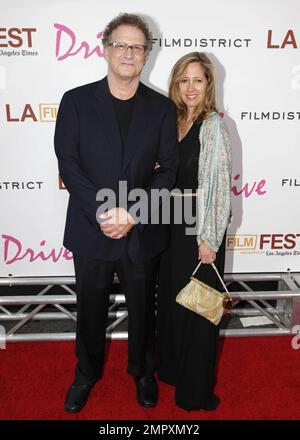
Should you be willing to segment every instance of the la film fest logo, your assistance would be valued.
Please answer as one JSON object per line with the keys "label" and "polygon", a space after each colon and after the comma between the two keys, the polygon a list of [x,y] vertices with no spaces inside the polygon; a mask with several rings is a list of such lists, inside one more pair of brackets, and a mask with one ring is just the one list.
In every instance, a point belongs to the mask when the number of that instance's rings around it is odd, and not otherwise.
{"label": "la film fest logo", "polygon": [[232,251],[239,251],[242,253],[251,253],[262,254],[269,257],[300,256],[300,233],[263,233],[261,234],[245,234],[227,235],[226,240],[226,249]]}
{"label": "la film fest logo", "polygon": [[6,121],[10,123],[21,122],[55,122],[57,117],[58,110],[59,104],[55,103],[41,103],[36,107],[28,103],[24,104],[16,108],[18,106],[6,103],[5,106]]}
{"label": "la film fest logo", "polygon": [[32,27],[0,27],[0,56],[37,56],[38,52],[34,50],[34,38],[38,28]]}
{"label": "la film fest logo", "polygon": [[273,30],[269,29],[267,35],[267,48],[270,49],[289,49],[287,48],[297,49],[298,47],[297,41],[295,33],[292,29],[287,30],[284,35],[283,33],[279,34],[278,31],[274,36],[273,34]]}

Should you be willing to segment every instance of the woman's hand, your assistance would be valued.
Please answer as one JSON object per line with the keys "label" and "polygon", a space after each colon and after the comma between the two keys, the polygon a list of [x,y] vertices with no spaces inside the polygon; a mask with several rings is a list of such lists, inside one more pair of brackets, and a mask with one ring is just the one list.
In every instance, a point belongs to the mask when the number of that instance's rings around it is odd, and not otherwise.
{"label": "woman's hand", "polygon": [[208,244],[204,242],[201,242],[198,248],[198,259],[202,261],[202,263],[206,264],[210,264],[215,261],[216,257],[216,252],[212,250]]}

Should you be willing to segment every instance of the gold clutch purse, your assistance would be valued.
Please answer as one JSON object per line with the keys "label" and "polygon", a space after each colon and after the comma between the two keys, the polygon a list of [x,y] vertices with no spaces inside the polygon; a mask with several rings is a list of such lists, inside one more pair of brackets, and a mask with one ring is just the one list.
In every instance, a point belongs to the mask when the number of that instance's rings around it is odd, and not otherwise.
{"label": "gold clutch purse", "polygon": [[195,274],[202,262],[200,261],[193,273],[188,284],[179,292],[176,298],[176,302],[194,312],[204,317],[214,324],[218,325],[224,313],[229,315],[232,307],[232,300],[226,286],[213,262],[212,265],[226,292],[222,293],[213,288],[194,277]]}

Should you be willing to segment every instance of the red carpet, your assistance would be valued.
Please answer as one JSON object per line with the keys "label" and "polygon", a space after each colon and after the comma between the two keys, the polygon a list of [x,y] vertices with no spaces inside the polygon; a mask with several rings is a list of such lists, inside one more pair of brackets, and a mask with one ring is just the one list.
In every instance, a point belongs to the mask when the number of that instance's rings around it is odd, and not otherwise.
{"label": "red carpet", "polygon": [[214,420],[237,419],[245,420],[254,419],[300,419],[300,352],[291,348],[291,336],[281,337],[232,338],[222,339],[221,353],[218,368],[218,380],[216,391],[222,402],[215,412],[198,411],[186,412],[176,407],[173,400],[174,391],[171,386],[160,383],[160,398],[157,407],[153,409],[143,409],[135,402],[135,388],[132,380],[126,372],[127,342],[115,341],[110,344],[104,379],[96,385],[92,392],[87,406],[77,415],[70,415],[63,410],[64,396],[73,378],[75,359],[73,352],[73,343],[58,342],[48,343],[10,343],[5,350],[0,350],[0,394],[1,398],[0,413],[0,420],[18,419],[51,420],[85,419],[100,420],[115,419],[144,420]]}

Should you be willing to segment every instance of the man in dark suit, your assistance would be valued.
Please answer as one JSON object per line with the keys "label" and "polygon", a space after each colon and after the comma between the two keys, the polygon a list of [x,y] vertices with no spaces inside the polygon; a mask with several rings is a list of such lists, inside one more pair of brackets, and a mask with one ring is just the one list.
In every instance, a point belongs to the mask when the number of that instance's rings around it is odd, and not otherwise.
{"label": "man in dark suit", "polygon": [[[131,14],[121,14],[109,23],[103,34],[104,55],[108,65],[108,76],[97,82],[79,87],[65,93],[61,102],[57,119],[55,135],[55,149],[58,160],[60,175],[70,195],[64,237],[64,246],[73,252],[76,280],[77,308],[76,352],[78,359],[74,381],[67,394],[64,408],[70,412],[80,411],[86,403],[92,386],[102,377],[105,351],[105,340],[110,288],[116,272],[126,297],[128,313],[128,371],[135,379],[138,403],[145,407],[156,406],[158,394],[157,384],[154,376],[155,302],[154,298],[158,256],[167,245],[168,237],[162,225],[142,224],[136,215],[130,214],[131,200],[125,208],[118,202],[107,211],[99,215],[99,203],[96,199],[97,191],[105,189],[112,190],[119,200],[119,181],[126,181],[129,190],[144,189],[149,196],[152,189],[172,188],[175,181],[177,162],[177,137],[175,107],[169,99],[142,84],[139,78],[152,46],[152,36],[145,22],[138,16]],[[156,161],[161,166],[155,167]]]}

